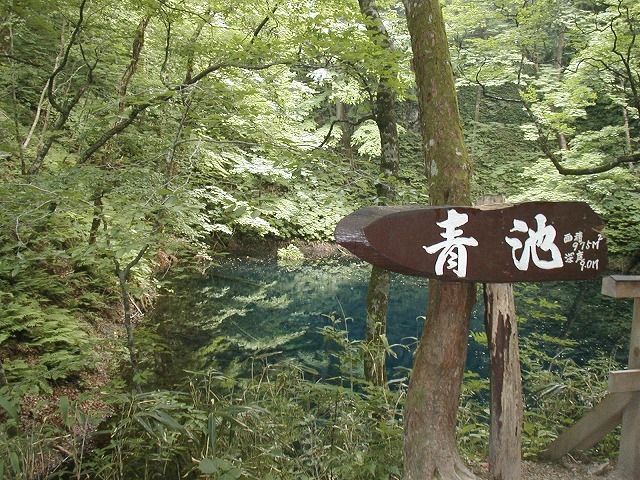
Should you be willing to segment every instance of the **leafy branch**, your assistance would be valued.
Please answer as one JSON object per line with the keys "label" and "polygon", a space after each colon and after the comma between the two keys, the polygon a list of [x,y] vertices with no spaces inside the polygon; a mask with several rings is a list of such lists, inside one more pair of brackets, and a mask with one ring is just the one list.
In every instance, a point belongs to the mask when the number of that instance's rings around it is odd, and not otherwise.
{"label": "leafy branch", "polygon": [[640,162],[640,153],[636,153],[620,156],[608,162],[593,167],[573,168],[567,168],[562,163],[562,157],[556,153],[548,138],[542,126],[531,110],[531,105],[524,101],[520,102],[531,119],[537,131],[537,144],[541,150],[552,163],[560,175],[589,175],[607,172],[623,164]]}
{"label": "leafy branch", "polygon": [[481,88],[483,96],[496,101],[520,104],[526,112],[536,129],[537,133],[537,142],[538,146],[545,156],[549,159],[560,175],[576,175],[576,176],[597,174],[606,172],[625,164],[640,162],[640,152],[620,156],[608,162],[593,167],[573,168],[569,168],[563,165],[561,156],[556,153],[555,149],[549,140],[549,136],[540,122],[532,111],[531,104],[522,98],[524,91],[520,86],[521,99],[498,96],[488,93],[487,88],[479,79],[480,69],[476,74],[476,83]]}
{"label": "leafy branch", "polygon": [[[64,104],[59,103],[54,92],[56,78],[61,74],[68,64],[70,54],[72,47],[76,44],[77,38],[83,27],[85,6],[88,0],[83,0],[80,5],[78,19],[74,28],[71,34],[70,39],[61,57],[60,62],[47,80],[46,89],[46,94],[50,105],[57,111],[59,115],[53,127],[53,132],[60,134],[68,119],[73,109],[79,102],[93,82],[93,72],[97,65],[97,61],[90,63],[87,59],[84,51],[81,45],[79,45],[81,53],[87,69],[87,78],[85,83],[78,89],[73,97]],[[23,167],[23,174],[36,174],[40,169],[49,151],[58,135],[53,134],[46,136],[38,149],[33,163],[27,172]]]}

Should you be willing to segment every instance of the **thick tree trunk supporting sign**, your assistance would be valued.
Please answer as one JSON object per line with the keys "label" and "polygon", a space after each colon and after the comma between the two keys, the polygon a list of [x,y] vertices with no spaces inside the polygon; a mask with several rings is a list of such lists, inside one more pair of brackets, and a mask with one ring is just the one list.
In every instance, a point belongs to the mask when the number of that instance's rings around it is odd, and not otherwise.
{"label": "thick tree trunk supporting sign", "polygon": [[[459,479],[463,480],[476,478],[465,466],[458,452],[456,440],[456,413],[464,371],[470,316],[476,295],[475,284],[456,282],[444,282],[433,280],[429,282],[429,304],[427,316],[416,357],[404,410],[405,420],[405,439],[404,444],[405,466],[405,480],[441,479],[446,480]],[[466,302],[459,302],[460,298],[466,298]]]}

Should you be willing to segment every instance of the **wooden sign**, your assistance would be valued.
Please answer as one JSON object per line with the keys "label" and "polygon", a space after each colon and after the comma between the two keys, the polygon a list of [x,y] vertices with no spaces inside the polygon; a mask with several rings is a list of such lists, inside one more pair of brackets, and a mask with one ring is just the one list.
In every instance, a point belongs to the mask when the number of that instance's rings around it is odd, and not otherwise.
{"label": "wooden sign", "polygon": [[607,264],[607,247],[602,231],[603,222],[584,202],[532,202],[509,206],[504,205],[476,207],[460,206],[431,207],[427,206],[401,206],[365,207],[345,217],[338,223],[335,233],[336,241],[362,259],[376,266],[404,274],[460,281],[504,283],[531,281],[570,280],[586,279],[602,276]]}

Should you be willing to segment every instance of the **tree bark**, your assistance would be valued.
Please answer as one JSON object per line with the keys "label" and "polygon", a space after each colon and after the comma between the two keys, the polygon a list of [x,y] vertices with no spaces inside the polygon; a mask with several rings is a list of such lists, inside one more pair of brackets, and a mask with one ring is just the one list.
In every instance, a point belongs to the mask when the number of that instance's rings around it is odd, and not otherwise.
{"label": "tree bark", "polygon": [[125,100],[130,82],[137,70],[143,46],[144,46],[146,31],[148,25],[151,18],[151,14],[146,14],[139,22],[132,45],[132,50],[131,61],[121,79],[118,92],[120,101],[119,104],[118,112],[121,113],[125,110],[126,106]]}
{"label": "tree bark", "polygon": [[472,156],[475,154],[475,150],[477,134],[478,126],[480,120],[481,106],[483,98],[483,92],[482,88],[479,84],[476,88],[475,103],[474,115],[473,119],[474,119],[471,135],[470,146]]}
{"label": "tree bark", "polygon": [[349,120],[349,106],[338,99],[336,102],[336,118],[340,121],[341,127],[340,147],[341,151],[348,159],[353,160],[353,149],[351,143],[354,130],[354,126]]}
{"label": "tree bark", "polygon": [[130,366],[132,371],[132,386],[136,391],[141,392],[141,385],[138,377],[139,371],[139,361],[135,341],[133,320],[131,312],[131,302],[128,287],[128,280],[131,269],[138,264],[148,250],[149,246],[148,244],[139,250],[135,258],[128,263],[123,269],[118,259],[114,257],[113,260],[115,269],[115,273],[118,278],[124,315],[123,316],[125,328],[127,335],[127,346],[129,353]]}
{"label": "tree bark", "polygon": [[89,235],[88,245],[94,245],[98,238],[98,233],[101,223],[103,212],[104,203],[103,202],[103,198],[104,192],[101,190],[96,193],[94,201],[93,217]]}
{"label": "tree bark", "polygon": [[[512,283],[485,283],[484,288],[485,314],[485,330],[487,335],[490,359],[490,429],[489,452],[489,477],[493,480],[516,480],[521,478],[522,467],[521,438],[523,418],[523,400],[518,338],[518,329]],[[477,205],[504,204],[504,195],[486,195],[478,198]]]}
{"label": "tree bark", "polygon": [[[429,286],[429,297],[427,315],[410,382],[405,409],[404,470],[405,479],[418,480],[434,479],[447,480],[472,479],[476,477],[465,467],[457,448],[455,432],[460,390],[465,365],[468,333],[471,311],[476,298],[475,284],[431,280]],[[429,185],[430,201],[433,205],[471,205],[470,186],[472,165],[464,143],[443,17],[438,0],[406,0],[405,5],[414,58],[413,65],[417,84],[420,121],[425,158],[425,171]]]}
{"label": "tree bark", "polygon": [[8,385],[8,381],[7,381],[5,372],[2,361],[0,358],[0,388],[5,386]]}
{"label": "tree bark", "polygon": [[404,411],[405,419],[404,448],[404,480],[460,480],[475,479],[474,475],[466,468],[460,456],[456,441],[456,417],[461,385],[463,379],[470,315],[475,299],[475,285],[461,282],[444,282],[433,280],[429,282],[429,296],[427,317],[414,364]]}

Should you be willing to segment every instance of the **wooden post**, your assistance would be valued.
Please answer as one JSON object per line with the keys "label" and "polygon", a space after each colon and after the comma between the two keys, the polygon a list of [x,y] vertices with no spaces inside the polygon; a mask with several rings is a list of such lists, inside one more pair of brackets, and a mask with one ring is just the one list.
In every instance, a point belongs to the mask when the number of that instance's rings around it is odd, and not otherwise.
{"label": "wooden post", "polygon": [[[622,426],[618,464],[618,469],[624,478],[635,480],[640,480],[640,390],[635,390],[632,398],[624,410],[622,418]],[[634,303],[628,364],[629,370],[640,370],[640,276],[610,276],[603,279],[602,293],[615,298],[634,298]],[[635,373],[631,372],[623,375],[632,379]],[[610,380],[610,385],[615,382],[614,378]]]}
{"label": "wooden post", "polygon": [[[517,480],[521,478],[521,435],[523,416],[522,386],[518,344],[518,332],[512,283],[484,283],[485,312],[485,324],[490,354],[490,387],[491,397],[490,412],[489,475],[492,480]],[[504,197],[500,195],[487,195],[478,199],[477,205],[504,204]]]}

